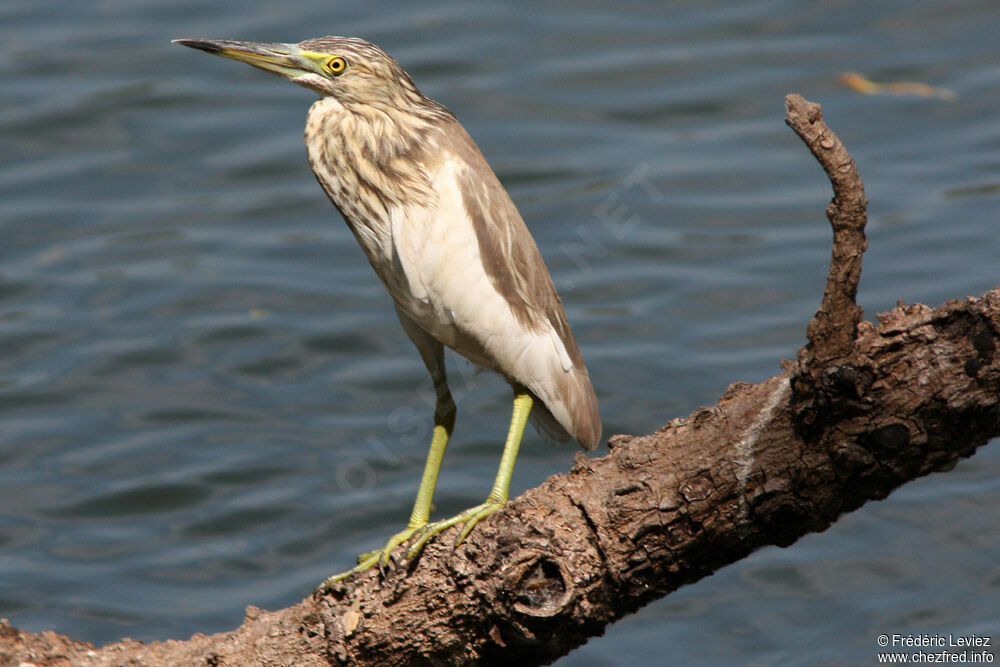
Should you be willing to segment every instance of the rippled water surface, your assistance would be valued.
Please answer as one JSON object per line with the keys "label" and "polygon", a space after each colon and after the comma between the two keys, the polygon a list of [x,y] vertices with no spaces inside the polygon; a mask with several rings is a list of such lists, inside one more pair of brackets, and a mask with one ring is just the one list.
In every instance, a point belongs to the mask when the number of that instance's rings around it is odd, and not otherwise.
{"label": "rippled water surface", "polygon": [[[518,203],[554,276],[598,391],[607,433],[642,433],[715,400],[732,380],[761,381],[794,355],[822,292],[831,237],[823,213],[830,192],[824,176],[783,122],[783,94],[796,91],[818,102],[859,163],[871,201],[870,241],[859,298],[869,316],[902,300],[930,303],[980,293],[1000,282],[997,207],[1000,202],[1000,9],[992,2],[756,2],[592,3],[74,2],[6,0],[0,10],[0,614],[26,630],[52,629],[101,644],[126,635],[147,640],[236,627],[247,603],[273,609],[298,601],[319,581],[380,542],[406,519],[422,466],[429,409],[424,370],[353,238],[313,180],[300,138],[311,93],[253,69],[169,44],[172,38],[206,36],[293,42],[324,33],[360,35],[380,43],[401,61],[424,91],[456,111]],[[1000,456],[994,443],[950,472],[918,481],[784,550],[766,549],[629,617],[561,662],[566,665],[657,664],[872,664],[879,633],[1000,633]],[[435,500],[442,516],[480,501],[492,480],[510,405],[504,382],[450,357],[460,419]],[[859,95],[836,81],[848,69],[878,80],[910,80],[949,88],[957,100]],[[531,434],[513,480],[515,494],[570,466],[574,450],[548,447]]]}

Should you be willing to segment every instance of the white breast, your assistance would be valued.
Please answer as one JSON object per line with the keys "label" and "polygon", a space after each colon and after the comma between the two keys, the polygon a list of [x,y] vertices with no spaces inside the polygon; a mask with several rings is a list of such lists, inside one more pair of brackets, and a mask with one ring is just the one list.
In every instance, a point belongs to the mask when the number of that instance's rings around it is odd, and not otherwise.
{"label": "white breast", "polygon": [[559,400],[544,388],[558,386],[551,376],[568,373],[574,366],[559,336],[551,326],[538,331],[526,328],[518,321],[505,298],[493,285],[483,265],[475,229],[465,210],[456,177],[463,165],[452,158],[443,162],[432,181],[439,198],[434,209],[392,209],[390,213],[394,265],[406,276],[404,291],[392,294],[404,312],[435,338],[481,366],[494,370],[531,388],[548,406],[558,420],[568,419],[568,415],[560,414]]}

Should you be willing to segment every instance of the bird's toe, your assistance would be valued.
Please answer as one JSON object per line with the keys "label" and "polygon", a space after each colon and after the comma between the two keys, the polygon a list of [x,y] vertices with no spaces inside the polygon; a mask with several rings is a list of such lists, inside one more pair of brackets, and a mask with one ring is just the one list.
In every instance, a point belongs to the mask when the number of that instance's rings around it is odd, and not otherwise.
{"label": "bird's toe", "polygon": [[489,501],[468,509],[451,518],[427,524],[417,532],[414,543],[410,547],[407,553],[407,559],[411,559],[419,553],[430,539],[453,526],[462,524],[463,528],[453,546],[460,545],[480,520],[503,507],[503,503]]}
{"label": "bird's toe", "polygon": [[330,577],[321,584],[320,590],[328,590],[333,584],[346,579],[354,575],[368,570],[377,565],[384,575],[392,561],[392,554],[395,549],[409,540],[416,532],[425,526],[420,525],[409,527],[390,537],[383,547],[359,555],[355,567],[345,572]]}

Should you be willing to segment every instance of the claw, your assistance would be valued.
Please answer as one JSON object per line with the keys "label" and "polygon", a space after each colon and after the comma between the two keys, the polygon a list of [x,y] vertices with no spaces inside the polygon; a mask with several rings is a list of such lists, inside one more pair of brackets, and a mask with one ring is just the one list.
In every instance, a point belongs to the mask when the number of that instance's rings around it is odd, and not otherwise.
{"label": "claw", "polygon": [[327,578],[319,587],[319,591],[327,591],[335,584],[354,575],[369,569],[378,562],[378,553],[376,555],[362,561],[359,556],[359,564],[350,570],[344,572]]}
{"label": "claw", "polygon": [[471,532],[479,521],[502,508],[504,503],[488,501],[466,510],[451,518],[431,523],[424,526],[418,531],[416,540],[407,552],[407,559],[411,559],[419,553],[428,541],[436,535],[457,524],[464,524],[462,531],[456,539],[453,546],[459,546]]}
{"label": "claw", "polygon": [[406,552],[405,559],[409,561],[419,554],[427,543],[435,536],[455,525],[465,524],[452,546],[460,545],[480,521],[503,507],[503,503],[491,500],[466,510],[451,518],[419,526],[410,527],[392,536],[382,548],[361,554],[358,558],[358,565],[349,570],[326,579],[320,586],[320,590],[327,590],[334,584],[378,565],[380,570],[384,573],[391,560],[391,555],[395,548],[415,537],[415,541]]}
{"label": "claw", "polygon": [[417,525],[409,527],[392,536],[381,549],[378,549],[359,555],[355,567],[345,572],[329,577],[319,586],[320,590],[327,590],[334,584],[371,568],[377,564],[384,575],[391,560],[391,554],[397,547],[410,539],[414,534],[424,526]]}

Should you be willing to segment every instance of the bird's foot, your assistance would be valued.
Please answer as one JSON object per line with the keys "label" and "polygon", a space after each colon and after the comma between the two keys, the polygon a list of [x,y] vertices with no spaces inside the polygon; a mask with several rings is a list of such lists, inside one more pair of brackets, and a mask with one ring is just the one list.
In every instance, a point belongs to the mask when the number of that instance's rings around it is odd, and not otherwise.
{"label": "bird's foot", "polygon": [[493,500],[488,501],[466,510],[452,518],[417,526],[411,526],[390,537],[384,547],[360,555],[356,567],[328,578],[320,585],[319,590],[326,591],[338,582],[370,569],[376,565],[383,571],[390,561],[393,550],[400,545],[415,537],[415,541],[406,552],[406,560],[410,560],[419,554],[428,541],[440,533],[455,525],[463,524],[463,528],[454,542],[454,546],[461,544],[481,520],[502,508],[504,503]]}
{"label": "bird's foot", "polygon": [[428,541],[438,534],[455,525],[464,524],[462,529],[455,541],[453,547],[461,544],[471,532],[479,521],[502,508],[505,503],[494,500],[487,500],[486,502],[468,509],[453,517],[425,525],[418,531],[416,540],[407,552],[407,560],[411,559],[419,553]]}
{"label": "bird's foot", "polygon": [[395,548],[409,540],[415,533],[426,525],[426,523],[418,525],[412,525],[389,538],[383,548],[364,553],[358,556],[358,564],[359,566],[370,561],[374,558],[382,567],[386,566],[389,562],[391,557],[391,553]]}
{"label": "bird's foot", "polygon": [[326,590],[336,583],[372,568],[377,564],[382,571],[387,566],[391,559],[391,554],[394,549],[408,540],[425,525],[410,526],[389,538],[385,545],[381,548],[359,555],[355,567],[347,571],[330,577],[321,584],[320,590]]}

